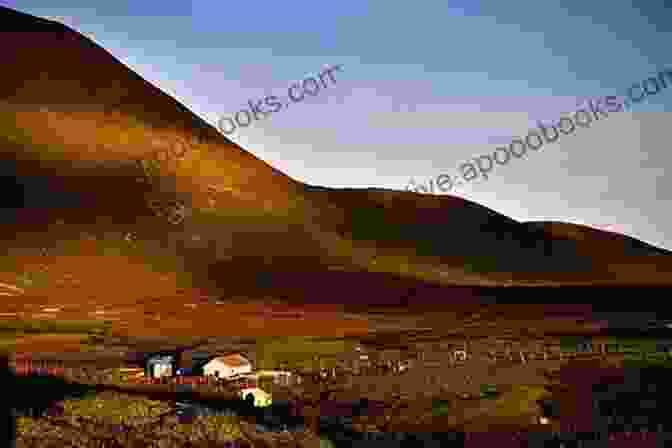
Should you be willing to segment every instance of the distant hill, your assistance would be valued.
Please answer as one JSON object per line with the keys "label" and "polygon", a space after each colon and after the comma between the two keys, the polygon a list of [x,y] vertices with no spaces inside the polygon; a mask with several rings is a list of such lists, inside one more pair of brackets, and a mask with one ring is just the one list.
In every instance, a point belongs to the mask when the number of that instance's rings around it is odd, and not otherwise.
{"label": "distant hill", "polygon": [[598,245],[600,250],[606,250],[611,252],[617,256],[627,255],[634,256],[650,256],[663,255],[667,256],[672,255],[671,251],[659,248],[632,237],[583,225],[562,222],[540,221],[538,222],[527,222],[526,225],[535,229],[540,229],[551,237],[558,239],[566,239],[578,242],[585,242],[586,250],[592,252],[596,250]]}

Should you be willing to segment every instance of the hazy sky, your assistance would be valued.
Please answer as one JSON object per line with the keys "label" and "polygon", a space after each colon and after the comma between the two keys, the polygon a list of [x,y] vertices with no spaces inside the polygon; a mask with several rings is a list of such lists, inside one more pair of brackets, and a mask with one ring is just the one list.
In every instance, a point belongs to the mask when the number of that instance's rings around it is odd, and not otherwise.
{"label": "hazy sky", "polygon": [[[236,131],[229,138],[292,177],[313,184],[337,187],[376,187],[404,189],[411,178],[424,183],[442,173],[455,173],[460,163],[491,151],[532,128],[539,119],[550,121],[575,110],[588,98],[624,95],[627,88],[665,68],[672,69],[669,46],[672,41],[672,12],[664,7],[665,0],[593,2],[577,1],[426,0],[414,2],[348,0],[330,1],[153,1],[89,0],[49,2],[42,0],[0,0],[2,5],[63,22],[95,40],[138,73],[178,99],[211,124],[268,95],[284,96],[290,83],[320,72],[324,66],[342,64],[342,70],[334,73],[336,83],[307,100]],[[668,164],[672,86],[626,112],[612,114],[521,159],[494,169],[487,181],[475,181],[452,193],[475,201],[520,220],[561,220],[606,227],[672,250],[672,181],[663,179]]]}

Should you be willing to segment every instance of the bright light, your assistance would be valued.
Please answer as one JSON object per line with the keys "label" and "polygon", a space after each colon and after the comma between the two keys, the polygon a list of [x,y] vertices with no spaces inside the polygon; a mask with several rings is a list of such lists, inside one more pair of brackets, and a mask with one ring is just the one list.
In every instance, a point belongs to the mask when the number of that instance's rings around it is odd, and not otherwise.
{"label": "bright light", "polygon": [[549,424],[550,422],[548,418],[544,417],[540,417],[539,419],[539,423],[542,424]]}

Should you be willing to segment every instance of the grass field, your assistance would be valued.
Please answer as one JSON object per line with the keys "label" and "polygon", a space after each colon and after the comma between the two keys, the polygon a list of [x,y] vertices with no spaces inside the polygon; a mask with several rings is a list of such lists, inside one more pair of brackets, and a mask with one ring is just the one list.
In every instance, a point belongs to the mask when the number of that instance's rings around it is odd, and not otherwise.
{"label": "grass field", "polygon": [[[335,356],[345,352],[350,352],[354,350],[355,342],[347,339],[338,340],[330,339],[326,340],[307,337],[285,337],[281,338],[259,338],[256,347],[258,369],[279,369],[282,362],[287,362],[292,366],[297,366],[305,368],[328,368],[335,364]],[[315,355],[320,357],[320,363],[312,362]]]}

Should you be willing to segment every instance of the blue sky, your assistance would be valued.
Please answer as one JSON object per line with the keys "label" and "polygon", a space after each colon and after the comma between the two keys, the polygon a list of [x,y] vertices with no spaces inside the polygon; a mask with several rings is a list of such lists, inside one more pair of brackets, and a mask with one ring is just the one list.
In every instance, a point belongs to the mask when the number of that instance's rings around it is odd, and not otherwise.
{"label": "blue sky", "polygon": [[[419,183],[453,171],[460,164],[528,132],[539,119],[551,121],[574,110],[588,98],[623,94],[629,86],[672,66],[667,43],[672,41],[672,13],[665,10],[664,0],[595,2],[567,1],[424,0],[416,3],[383,1],[341,0],[334,2],[283,1],[229,2],[200,0],[176,2],[99,0],[50,2],[0,0],[2,5],[63,22],[95,40],[123,62],[214,125],[222,115],[231,116],[252,100],[270,95],[283,96],[290,83],[318,73],[326,66],[342,64],[333,84],[314,97],[236,131],[229,138],[292,177],[313,184],[337,187],[376,187],[404,189],[411,177]],[[495,168],[487,181],[475,181],[452,193],[475,201],[520,220],[552,219],[602,226],[672,249],[671,181],[663,175],[670,161],[668,124],[672,107],[672,88],[622,113],[615,113],[520,160]]]}

